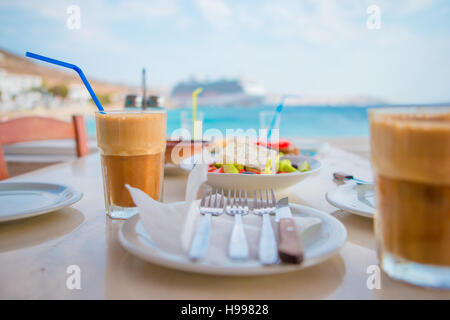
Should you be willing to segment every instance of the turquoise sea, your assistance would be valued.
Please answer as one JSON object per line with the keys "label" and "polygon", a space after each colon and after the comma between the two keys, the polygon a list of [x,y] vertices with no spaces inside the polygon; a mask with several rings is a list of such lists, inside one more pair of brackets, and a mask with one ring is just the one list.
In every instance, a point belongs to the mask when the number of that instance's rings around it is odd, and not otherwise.
{"label": "turquoise sea", "polygon": [[[281,114],[280,131],[280,136],[285,137],[363,137],[368,136],[369,132],[367,107],[344,107],[346,106],[308,107],[303,106],[295,107],[284,107]],[[226,129],[241,129],[245,130],[253,128],[257,130],[259,127],[259,113],[262,111],[274,111],[276,107],[199,107],[198,110],[204,113],[203,129],[220,129],[224,134]],[[188,109],[173,109],[167,111],[167,130],[168,134],[181,126],[180,114],[182,110],[190,110]],[[93,118],[87,118],[87,128],[90,135],[95,135],[95,122]]]}

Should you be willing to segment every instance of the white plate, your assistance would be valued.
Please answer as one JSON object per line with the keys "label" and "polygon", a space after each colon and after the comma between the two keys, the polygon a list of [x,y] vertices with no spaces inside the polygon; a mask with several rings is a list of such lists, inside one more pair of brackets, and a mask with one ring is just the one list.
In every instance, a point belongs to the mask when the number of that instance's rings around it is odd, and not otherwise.
{"label": "white plate", "polygon": [[10,221],[25,218],[42,214],[57,210],[70,205],[80,200],[83,194],[79,191],[67,186],[57,184],[26,182],[4,182],[0,184],[0,222]]}
{"label": "white plate", "polygon": [[350,183],[346,183],[326,193],[326,198],[329,203],[338,208],[358,215],[373,218],[375,213],[374,198],[374,185],[369,185]]}
{"label": "white plate", "polygon": [[[304,172],[299,172],[276,174],[243,174],[217,173],[209,172],[207,176],[207,184],[213,187],[220,188],[234,188],[238,186],[243,189],[262,189],[266,188],[283,189],[288,188],[295,185],[320,169],[321,165],[320,161],[309,157],[301,156],[286,155],[281,159],[288,159],[295,163],[300,164],[306,160],[311,165],[311,170]],[[180,167],[188,171],[190,171],[193,167],[194,163],[198,163],[201,159],[201,155],[197,155],[192,157],[185,159],[180,163]]]}
{"label": "white plate", "polygon": [[308,231],[303,243],[305,254],[304,261],[299,265],[288,264],[262,265],[257,261],[231,261],[221,266],[215,265],[205,262],[193,262],[189,260],[187,256],[171,255],[158,248],[154,243],[142,224],[138,214],[124,222],[119,231],[119,240],[123,247],[131,253],[142,259],[151,263],[173,269],[202,274],[238,276],[244,276],[274,274],[282,273],[299,270],[308,267],[312,266],[324,261],[337,253],[345,243],[347,238],[347,232],[342,223],[335,218],[324,212],[308,207],[294,204],[290,204],[293,215],[319,217],[322,221],[322,225],[318,228]]}

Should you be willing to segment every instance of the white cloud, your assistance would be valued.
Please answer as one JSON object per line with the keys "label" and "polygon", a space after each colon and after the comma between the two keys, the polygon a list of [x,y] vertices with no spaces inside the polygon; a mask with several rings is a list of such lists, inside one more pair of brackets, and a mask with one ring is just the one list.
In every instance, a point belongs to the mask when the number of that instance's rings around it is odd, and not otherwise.
{"label": "white cloud", "polygon": [[131,0],[125,1],[123,0],[114,5],[104,2],[99,7],[106,12],[102,13],[106,15],[112,20],[144,19],[159,18],[167,18],[179,13],[180,8],[178,0],[151,0],[143,1]]}
{"label": "white cloud", "polygon": [[[192,73],[217,77],[221,75],[235,76],[241,72],[264,83],[271,90],[318,94],[336,94],[358,92],[373,94],[388,98],[419,101],[423,97],[448,97],[446,85],[449,80],[449,31],[441,21],[450,8],[441,0],[438,7],[433,7],[440,0],[269,0],[261,1],[207,0],[186,1],[182,0],[115,1],[99,0],[94,1],[82,0],[0,0],[0,41],[10,49],[31,49],[78,63],[95,76],[112,80],[135,81],[142,66],[151,66],[152,82],[170,84]],[[66,9],[69,4],[78,4],[81,8],[82,28],[76,32],[65,28]],[[367,8],[371,3],[381,7],[381,30],[371,31],[366,28]],[[422,21],[439,15],[441,22],[426,28],[420,28]],[[16,9],[11,16],[5,8]],[[424,14],[428,8],[432,16]]]}
{"label": "white cloud", "polygon": [[[211,25],[220,30],[236,31],[242,29],[256,30],[279,38],[294,38],[314,44],[333,43],[338,43],[357,39],[366,36],[365,22],[367,18],[366,8],[370,4],[378,4],[382,9],[382,28],[386,26],[384,17],[390,16],[391,20],[423,10],[435,4],[438,0],[366,0],[362,1],[346,0],[271,0],[264,2],[254,2],[250,3],[221,0],[196,0],[195,5],[200,11],[204,19]],[[149,0],[145,1],[135,0],[123,0],[112,3],[106,0],[84,1],[65,0],[61,1],[43,0],[39,1],[21,0],[1,0],[0,7],[13,7],[29,10],[49,19],[60,21],[67,20],[66,7],[74,3],[78,4],[81,8],[82,20],[88,21],[97,28],[104,28],[95,33],[108,32],[107,24],[123,21],[139,21],[151,24],[162,19],[170,19],[179,24],[188,27],[192,26],[192,20],[184,11],[180,0]],[[399,30],[402,28],[397,26],[393,29]],[[405,30],[400,31],[404,35]]]}
{"label": "white cloud", "polygon": [[340,41],[354,38],[362,32],[362,24],[358,22],[358,18],[357,14],[359,10],[359,21],[363,21],[365,14],[365,7],[357,2],[352,2],[347,6],[342,6],[341,2],[325,0],[305,1],[296,1],[287,0],[283,1],[270,1],[264,7],[263,11],[265,18],[270,24],[275,32],[278,36],[293,37],[315,44]]}
{"label": "white cloud", "polygon": [[232,15],[231,10],[227,3],[222,0],[196,0],[196,5],[200,10],[205,19],[215,27],[220,28],[224,28],[228,26],[232,23]]}
{"label": "white cloud", "polygon": [[246,27],[254,29],[258,28],[263,32],[281,39],[291,39],[317,45],[327,44],[341,46],[345,46],[350,42],[361,41],[368,37],[368,31],[366,25],[367,15],[367,7],[372,4],[376,4],[381,7],[382,21],[382,28],[389,31],[383,33],[384,38],[375,39],[381,43],[390,43],[395,40],[401,41],[415,36],[399,22],[402,18],[430,7],[436,4],[437,0],[400,0],[396,1],[382,0],[367,0],[363,1],[345,0],[268,0],[263,5],[254,7],[239,5],[231,6],[231,11],[236,12],[241,29]]}
{"label": "white cloud", "polygon": [[436,4],[438,2],[435,0],[398,0],[394,2],[387,0],[383,0],[379,2],[388,10],[391,10],[399,15],[405,15],[412,14],[417,12],[428,8]]}
{"label": "white cloud", "polygon": [[66,20],[66,8],[71,5],[77,5],[81,8],[83,15],[87,15],[95,17],[100,20],[118,20],[161,17],[167,17],[179,12],[179,0],[122,0],[112,3],[106,0],[95,0],[97,1],[81,0],[77,1],[71,0],[53,1],[55,0],[2,0],[0,3],[0,8],[18,8],[32,11],[39,16],[55,20]]}

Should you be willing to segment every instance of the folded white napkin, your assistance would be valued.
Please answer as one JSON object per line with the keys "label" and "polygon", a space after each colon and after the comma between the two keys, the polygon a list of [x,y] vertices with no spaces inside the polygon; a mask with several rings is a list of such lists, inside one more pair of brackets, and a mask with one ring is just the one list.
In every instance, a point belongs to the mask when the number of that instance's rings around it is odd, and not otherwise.
{"label": "folded white napkin", "polygon": [[[195,201],[199,188],[207,179],[207,164],[197,164],[189,176],[185,196],[185,203],[162,203],[155,200],[139,189],[126,185],[138,209],[140,217],[144,227],[158,247],[167,253],[187,258],[192,239],[200,223],[202,216],[199,212],[199,201]],[[211,228],[208,252],[204,260],[209,263],[222,265],[230,263],[227,253],[234,217],[225,214],[211,217]],[[249,260],[258,261],[257,253],[262,217],[249,213],[243,217],[244,227],[249,246]],[[306,231],[321,226],[321,220],[314,217],[293,217],[300,235],[304,235]],[[272,218],[274,230],[276,230],[276,224]]]}

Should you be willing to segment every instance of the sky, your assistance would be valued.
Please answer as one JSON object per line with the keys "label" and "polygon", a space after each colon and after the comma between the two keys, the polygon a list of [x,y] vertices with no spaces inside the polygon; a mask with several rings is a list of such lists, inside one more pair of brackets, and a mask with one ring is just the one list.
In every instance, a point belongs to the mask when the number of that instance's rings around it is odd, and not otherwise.
{"label": "sky", "polygon": [[[30,51],[77,64],[83,69],[88,78],[138,85],[143,67],[147,68],[148,86],[170,86],[192,77],[212,80],[224,77],[231,78],[243,76],[262,83],[269,92],[318,96],[373,96],[392,103],[437,103],[450,101],[450,0],[254,0],[242,1],[220,0],[97,0],[93,1],[67,0],[0,0],[0,47],[18,54]],[[80,8],[80,28],[69,28],[66,22],[74,16],[67,10],[72,4]]]}

